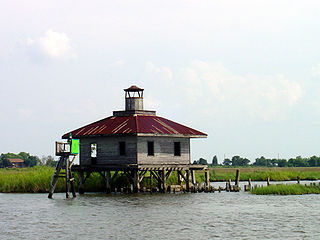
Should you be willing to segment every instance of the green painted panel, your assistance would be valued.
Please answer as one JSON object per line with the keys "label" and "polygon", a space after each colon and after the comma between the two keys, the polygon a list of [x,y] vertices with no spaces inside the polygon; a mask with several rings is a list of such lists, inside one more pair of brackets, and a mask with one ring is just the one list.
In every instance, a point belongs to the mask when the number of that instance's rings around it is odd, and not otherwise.
{"label": "green painted panel", "polygon": [[71,144],[71,154],[79,154],[79,139],[72,139]]}

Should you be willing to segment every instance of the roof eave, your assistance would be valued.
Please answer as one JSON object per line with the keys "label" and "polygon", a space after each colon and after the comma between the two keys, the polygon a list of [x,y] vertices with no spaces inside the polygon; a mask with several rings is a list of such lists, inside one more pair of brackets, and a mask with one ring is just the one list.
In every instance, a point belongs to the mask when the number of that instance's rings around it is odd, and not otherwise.
{"label": "roof eave", "polygon": [[189,138],[207,138],[207,135],[201,135],[185,134],[167,134],[151,133],[138,133],[137,136],[146,136],[150,137],[148,136],[159,137],[172,137]]}

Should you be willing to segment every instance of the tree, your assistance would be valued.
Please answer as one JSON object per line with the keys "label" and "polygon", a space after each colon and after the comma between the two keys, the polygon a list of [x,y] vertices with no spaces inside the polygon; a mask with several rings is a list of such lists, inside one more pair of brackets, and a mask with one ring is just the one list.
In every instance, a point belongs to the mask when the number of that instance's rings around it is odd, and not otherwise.
{"label": "tree", "polygon": [[25,161],[29,158],[27,157],[30,157],[30,154],[25,152],[21,152],[17,155],[21,156],[19,157]]}
{"label": "tree", "polygon": [[288,163],[286,159],[279,159],[278,162],[278,167],[284,167],[288,166]]}
{"label": "tree", "polygon": [[251,165],[258,166],[267,166],[268,164],[268,162],[266,158],[262,156],[259,158],[255,159],[255,162]]}
{"label": "tree", "polygon": [[223,165],[227,166],[230,166],[232,163],[233,162],[229,159],[227,157],[225,160],[224,158]]}
{"label": "tree", "polygon": [[40,159],[36,156],[29,156],[24,162],[27,167],[31,167],[36,166],[39,162],[40,164]]}
{"label": "tree", "polygon": [[216,155],[215,155],[212,160],[212,165],[214,166],[218,165],[218,160]]}
{"label": "tree", "polygon": [[10,167],[11,165],[10,161],[9,161],[7,156],[5,154],[1,154],[0,159],[0,168]]}
{"label": "tree", "polygon": [[199,164],[207,165],[208,164],[206,159],[200,158],[198,161]]}
{"label": "tree", "polygon": [[50,166],[52,167],[56,166],[57,161],[55,161],[53,157],[49,155],[50,156],[42,156],[42,158],[40,160],[40,165]]}
{"label": "tree", "polygon": [[242,158],[239,156],[233,156],[231,162],[232,162],[232,166],[247,166],[250,162],[250,160],[246,158]]}

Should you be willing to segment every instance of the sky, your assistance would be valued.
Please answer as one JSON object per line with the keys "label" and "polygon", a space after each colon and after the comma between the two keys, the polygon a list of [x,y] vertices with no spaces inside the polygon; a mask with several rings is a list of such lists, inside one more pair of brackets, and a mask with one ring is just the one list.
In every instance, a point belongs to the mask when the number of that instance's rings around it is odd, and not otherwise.
{"label": "sky", "polygon": [[319,156],[320,114],[320,1],[233,0],[227,1],[184,0],[156,1],[148,0],[120,1],[58,1],[13,1],[3,0],[0,11],[0,110],[0,153],[28,151],[32,155],[54,155],[54,144],[65,133],[95,121],[112,115],[112,111],[124,109],[124,89],[134,85],[144,88],[144,107],[148,110],[156,110],[158,115],[207,133],[208,139],[192,139],[191,159],[205,158],[210,162],[215,154],[220,162],[235,155],[249,158],[253,162],[257,157],[282,158]]}

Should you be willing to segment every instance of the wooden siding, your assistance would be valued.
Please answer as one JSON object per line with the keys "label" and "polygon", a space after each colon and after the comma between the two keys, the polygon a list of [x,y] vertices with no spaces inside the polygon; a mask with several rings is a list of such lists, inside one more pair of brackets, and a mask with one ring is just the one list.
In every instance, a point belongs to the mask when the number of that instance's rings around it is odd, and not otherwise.
{"label": "wooden siding", "polygon": [[[80,139],[80,165],[91,165],[91,151],[90,146],[93,142],[97,144],[97,165],[106,164],[132,164],[137,163],[137,152],[136,154],[137,146],[137,137],[132,136],[128,137],[116,137],[111,137],[87,138]],[[123,141],[126,142],[126,156],[120,156],[119,151],[119,142]]]}
{"label": "wooden siding", "polygon": [[[190,164],[190,139],[188,138],[161,137],[138,137],[137,149],[138,155],[137,160],[139,164]],[[174,142],[180,142],[181,150],[181,156],[174,156]],[[148,141],[154,141],[154,156],[148,156]]]}

